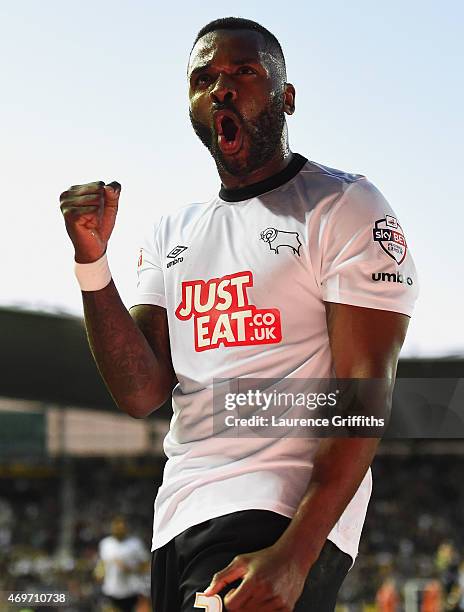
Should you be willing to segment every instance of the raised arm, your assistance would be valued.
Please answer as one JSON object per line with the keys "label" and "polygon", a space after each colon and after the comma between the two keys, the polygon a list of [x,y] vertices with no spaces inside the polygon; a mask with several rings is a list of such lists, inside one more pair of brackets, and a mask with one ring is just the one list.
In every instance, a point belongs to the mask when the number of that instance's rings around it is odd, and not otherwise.
{"label": "raised arm", "polygon": [[[86,329],[91,350],[100,372],[117,405],[132,417],[143,418],[161,406],[169,397],[175,382],[169,347],[169,337],[166,310],[156,306],[137,306],[129,314],[122,301],[113,280],[99,290],[82,291]],[[64,216],[67,231],[75,248],[75,262],[82,264],[92,264],[104,256],[115,223],[121,186],[116,182],[106,185],[101,181],[83,185],[74,186],[60,195],[61,209]]]}

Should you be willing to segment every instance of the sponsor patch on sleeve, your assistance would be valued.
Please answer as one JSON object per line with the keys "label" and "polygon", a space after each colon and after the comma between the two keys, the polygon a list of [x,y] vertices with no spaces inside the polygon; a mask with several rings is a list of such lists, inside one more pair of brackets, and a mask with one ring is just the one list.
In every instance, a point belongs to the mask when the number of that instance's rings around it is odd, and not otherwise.
{"label": "sponsor patch on sleeve", "polygon": [[373,230],[373,240],[378,243],[383,250],[399,264],[401,264],[406,257],[407,249],[407,243],[403,231],[396,218],[390,215],[385,215],[385,218],[376,221]]}

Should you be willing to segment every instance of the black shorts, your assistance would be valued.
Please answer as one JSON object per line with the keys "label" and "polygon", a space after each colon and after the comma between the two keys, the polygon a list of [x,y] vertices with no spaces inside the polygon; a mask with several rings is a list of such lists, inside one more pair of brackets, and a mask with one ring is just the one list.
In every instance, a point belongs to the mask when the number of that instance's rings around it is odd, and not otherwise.
{"label": "black shorts", "polygon": [[[229,564],[236,555],[253,552],[270,546],[278,539],[288,526],[290,519],[281,515],[263,510],[246,510],[218,517],[187,529],[164,546],[154,551],[152,559],[152,599],[154,612],[194,612],[195,597],[197,592],[203,592],[209,584],[214,574]],[[352,563],[351,557],[337,548],[332,542],[326,541],[317,562],[313,565],[308,575],[303,592],[294,609],[295,612],[315,611],[320,612],[332,612],[335,608],[338,591]],[[235,585],[230,585],[220,594],[223,598],[228,590]]]}

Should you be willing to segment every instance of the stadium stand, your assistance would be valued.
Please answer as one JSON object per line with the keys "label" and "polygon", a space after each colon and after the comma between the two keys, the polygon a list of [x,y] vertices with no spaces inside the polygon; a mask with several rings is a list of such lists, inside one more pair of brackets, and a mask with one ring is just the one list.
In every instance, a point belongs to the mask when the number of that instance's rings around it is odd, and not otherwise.
{"label": "stadium stand", "polygon": [[[98,375],[87,347],[82,320],[68,316],[4,309],[0,311],[0,328],[2,338],[0,392],[0,591],[64,591],[70,596],[66,607],[49,609],[71,612],[99,610],[100,590],[94,575],[98,543],[108,532],[111,517],[116,513],[126,516],[133,530],[148,546],[151,538],[152,506],[164,464],[160,442],[169,417],[169,404],[140,424],[118,412]],[[374,489],[358,559],[342,589],[340,611],[413,611],[463,610],[464,597],[459,590],[464,583],[464,496],[461,483],[464,470],[464,441],[458,440],[383,441],[373,466]],[[400,362],[399,377],[459,377],[463,370],[463,358],[443,359],[405,359]],[[98,438],[116,441],[123,430],[128,445],[107,443],[92,452],[93,442],[85,423],[102,428]],[[87,444],[73,443],[73,436],[86,438]]]}

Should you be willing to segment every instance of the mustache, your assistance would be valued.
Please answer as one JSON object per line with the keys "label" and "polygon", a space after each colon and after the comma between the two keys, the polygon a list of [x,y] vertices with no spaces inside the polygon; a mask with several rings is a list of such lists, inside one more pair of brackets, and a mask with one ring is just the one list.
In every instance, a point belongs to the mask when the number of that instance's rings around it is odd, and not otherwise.
{"label": "mustache", "polygon": [[234,104],[228,101],[218,102],[213,103],[212,108],[212,113],[222,111],[228,111],[235,115],[239,119],[240,123],[244,123],[244,120],[242,116],[239,111],[235,108]]}

